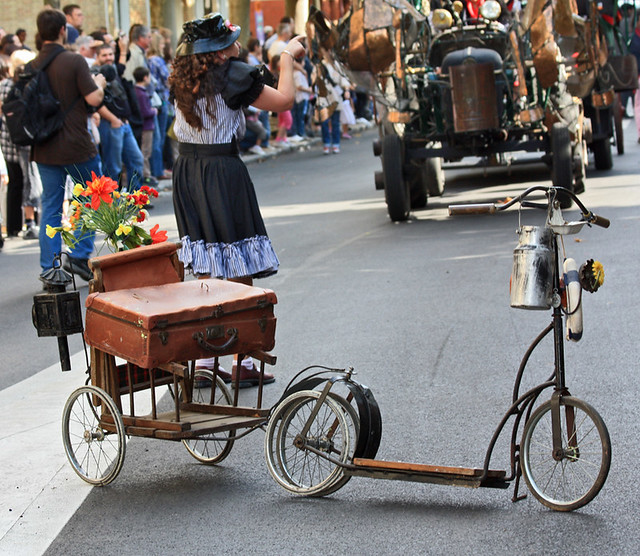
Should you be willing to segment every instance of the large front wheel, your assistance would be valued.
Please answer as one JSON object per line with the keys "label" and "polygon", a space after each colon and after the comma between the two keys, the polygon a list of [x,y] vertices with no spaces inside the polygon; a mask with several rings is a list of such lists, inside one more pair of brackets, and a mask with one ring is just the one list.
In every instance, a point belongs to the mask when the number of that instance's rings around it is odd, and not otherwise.
{"label": "large front wheel", "polygon": [[605,482],[609,471],[611,458],[611,444],[607,429],[602,419],[595,409],[585,402],[573,397],[560,397],[560,417],[561,449],[554,453],[552,419],[552,402],[548,401],[536,409],[525,425],[521,445],[521,463],[523,474],[530,491],[544,505],[557,511],[570,511],[586,505],[598,494]]}
{"label": "large front wheel", "polygon": [[75,390],[68,399],[63,410],[62,425],[63,443],[68,459],[74,470],[81,478],[92,485],[103,486],[114,480],[120,471],[124,461],[126,445],[125,430],[120,412],[111,397],[102,389],[92,386],[84,386]]}

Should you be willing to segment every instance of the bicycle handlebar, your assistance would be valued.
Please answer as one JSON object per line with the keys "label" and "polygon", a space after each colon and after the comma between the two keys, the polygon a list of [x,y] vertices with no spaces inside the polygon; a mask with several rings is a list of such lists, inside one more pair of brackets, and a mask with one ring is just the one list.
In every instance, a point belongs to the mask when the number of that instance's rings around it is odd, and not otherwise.
{"label": "bicycle handlebar", "polygon": [[449,215],[476,214],[493,213],[498,209],[494,203],[481,203],[479,204],[469,204],[449,205],[448,209],[449,211]]}
{"label": "bicycle handlebar", "polygon": [[590,212],[588,217],[587,218],[589,222],[595,225],[605,228],[609,228],[610,224],[610,220],[604,217],[602,217]]}
{"label": "bicycle handlebar", "polygon": [[[605,228],[610,227],[610,222],[607,218],[599,216],[587,209],[576,195],[571,191],[564,188],[556,187],[534,186],[527,189],[518,196],[500,204],[492,203],[481,203],[469,204],[449,205],[448,210],[450,216],[456,215],[477,214],[492,214],[498,211],[504,210],[519,202],[523,207],[546,209],[549,203],[553,198],[550,193],[552,190],[561,191],[570,196],[576,203],[581,211],[585,222]],[[544,204],[530,201],[525,201],[526,197],[536,191],[543,191],[547,196],[548,202]]]}

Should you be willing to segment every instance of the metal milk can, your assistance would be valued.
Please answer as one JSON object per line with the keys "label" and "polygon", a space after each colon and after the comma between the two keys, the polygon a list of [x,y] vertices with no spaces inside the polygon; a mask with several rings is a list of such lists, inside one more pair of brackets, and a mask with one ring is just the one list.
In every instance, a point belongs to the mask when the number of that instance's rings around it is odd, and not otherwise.
{"label": "metal milk can", "polygon": [[510,299],[510,306],[523,309],[542,310],[548,309],[552,307],[553,254],[552,243],[553,233],[550,228],[538,226],[522,226],[519,230],[519,242],[514,252],[513,270],[511,278]]}

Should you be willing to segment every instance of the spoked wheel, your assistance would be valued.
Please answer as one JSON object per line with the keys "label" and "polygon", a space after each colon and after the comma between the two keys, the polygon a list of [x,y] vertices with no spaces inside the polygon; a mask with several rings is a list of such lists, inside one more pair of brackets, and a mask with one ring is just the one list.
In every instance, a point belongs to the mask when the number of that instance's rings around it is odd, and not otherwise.
{"label": "spoked wheel", "polygon": [[[223,431],[182,440],[185,447],[194,458],[203,463],[210,465],[218,464],[228,456],[233,446],[234,441],[227,438],[234,435],[235,431]],[[205,369],[197,369],[194,374],[194,384],[197,384],[196,379],[201,379],[199,387],[194,386],[192,398],[193,402],[207,404],[211,403],[211,388],[213,373]],[[220,377],[216,377],[215,400],[215,405],[232,405],[232,398],[228,389]]]}
{"label": "spoked wheel", "polygon": [[[355,454],[358,436],[360,432],[360,420],[356,409],[351,403],[341,396],[330,392],[329,395],[336,403],[338,403],[345,413],[346,422],[349,429],[349,434],[351,439],[350,448],[347,461],[352,462]],[[347,475],[343,473],[333,484],[322,492],[322,495],[327,495],[337,491],[345,485],[351,479],[351,475]]]}
{"label": "spoked wheel", "polygon": [[[552,181],[553,185],[573,191],[573,166],[571,142],[570,132],[567,126],[561,123],[554,123],[551,130],[552,164]],[[572,198],[565,194],[559,193],[558,197],[559,199],[561,208],[569,208],[572,204]]]}
{"label": "spoked wheel", "polygon": [[569,396],[560,398],[560,412],[562,448],[559,454],[553,451],[551,401],[546,402],[534,411],[524,428],[521,446],[521,464],[525,480],[531,492],[544,505],[557,511],[570,511],[586,505],[598,494],[605,482],[609,471],[611,458],[611,446],[608,431],[602,419],[595,409],[585,402]]}
{"label": "spoked wheel", "polygon": [[352,415],[341,402],[330,396],[318,407],[317,401],[321,395],[319,391],[307,390],[294,393],[283,401],[276,409],[269,422],[266,433],[265,444],[265,454],[269,472],[279,485],[293,493],[310,496],[321,496],[333,492],[345,483],[343,467],[328,458],[345,464],[355,449],[355,439],[351,436],[358,426],[353,423],[349,425],[347,420]]}
{"label": "spoked wheel", "polygon": [[70,463],[77,474],[84,480],[92,485],[103,486],[113,481],[121,470],[124,460],[126,447],[125,430],[120,412],[109,395],[100,388],[92,386],[83,386],[74,391],[68,399],[63,410],[62,429],[64,448]]}
{"label": "spoked wheel", "polygon": [[405,221],[409,217],[410,207],[410,196],[409,185],[404,175],[403,166],[404,161],[403,156],[402,141],[396,134],[388,134],[383,137],[382,142],[382,164],[385,186],[385,196],[389,215],[392,221]]}

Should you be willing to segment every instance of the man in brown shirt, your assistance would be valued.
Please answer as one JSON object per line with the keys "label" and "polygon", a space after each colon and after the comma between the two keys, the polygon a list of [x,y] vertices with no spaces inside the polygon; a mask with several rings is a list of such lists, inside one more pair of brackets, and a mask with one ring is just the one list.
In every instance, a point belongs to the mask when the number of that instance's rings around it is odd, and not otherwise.
{"label": "man in brown shirt", "polygon": [[[91,180],[91,171],[101,175],[100,159],[87,127],[88,114],[85,102],[92,106],[99,106],[103,99],[106,82],[102,75],[92,76],[83,56],[64,49],[66,34],[66,19],[64,13],[47,7],[37,15],[37,28],[43,43],[42,49],[32,65],[36,68],[55,52],[60,52],[45,70],[54,94],[61,104],[61,108],[66,114],[62,129],[48,140],[33,147],[32,156],[38,166],[43,187],[40,235],[40,262],[43,273],[52,267],[55,254],[61,252],[61,239],[58,233],[52,239],[46,235],[47,224],[56,228],[61,225],[61,216],[64,197],[66,176],[70,175],[74,182],[84,184],[86,180]],[[87,262],[93,250],[93,235],[81,240],[72,251],[70,261],[65,258],[64,267],[71,270],[87,281],[92,277]]]}

